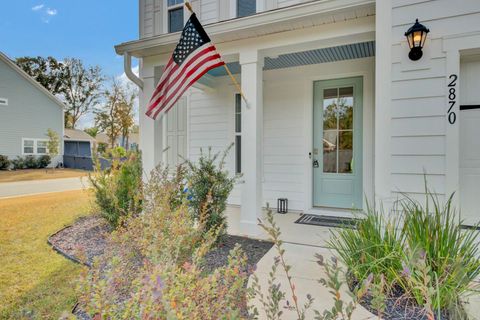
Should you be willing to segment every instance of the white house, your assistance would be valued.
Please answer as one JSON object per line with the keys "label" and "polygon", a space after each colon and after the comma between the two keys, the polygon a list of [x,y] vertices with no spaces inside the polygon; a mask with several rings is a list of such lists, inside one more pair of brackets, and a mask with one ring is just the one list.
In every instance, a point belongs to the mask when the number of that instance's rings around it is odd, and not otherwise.
{"label": "white house", "polygon": [[[242,86],[248,105],[240,97],[224,69],[215,69],[201,79],[161,121],[154,121],[144,115],[146,105],[179,38],[179,31],[189,15],[181,0],[140,0],[140,39],[117,45],[116,52],[124,56],[126,74],[143,89],[140,98],[140,141],[145,169],[149,170],[162,161],[173,164],[179,161],[177,155],[197,159],[202,147],[223,150],[234,141],[235,147],[228,160],[230,171],[243,173],[243,182],[236,187],[229,202],[241,206],[241,223],[245,233],[254,233],[256,221],[266,203],[276,206],[277,198],[288,198],[290,209],[318,214],[345,215],[353,208],[366,208],[365,199],[389,203],[405,194],[422,199],[425,175],[429,187],[442,199],[456,191],[455,201],[470,224],[479,221],[480,214],[475,201],[480,195],[480,6],[479,0],[316,0],[191,0],[193,7],[215,45]],[[417,20],[429,29],[421,58],[413,62],[409,57],[410,50],[405,33]],[[140,59],[140,78],[131,73],[131,55]]]}
{"label": "white house", "polygon": [[27,74],[5,55],[0,52],[0,155],[4,155],[11,159],[30,155],[39,156],[47,154],[47,130],[52,129],[57,133],[61,140],[59,157],[53,159],[52,164],[62,162],[63,150],[64,116],[64,104]]}

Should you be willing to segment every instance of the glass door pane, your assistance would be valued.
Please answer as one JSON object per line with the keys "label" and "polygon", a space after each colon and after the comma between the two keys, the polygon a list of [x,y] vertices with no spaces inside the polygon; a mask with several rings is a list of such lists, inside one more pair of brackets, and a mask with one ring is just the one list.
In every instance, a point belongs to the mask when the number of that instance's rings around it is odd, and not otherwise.
{"label": "glass door pane", "polygon": [[353,116],[354,112],[353,107],[354,103],[353,92],[353,87],[346,87],[342,88],[323,89],[323,173],[353,173]]}

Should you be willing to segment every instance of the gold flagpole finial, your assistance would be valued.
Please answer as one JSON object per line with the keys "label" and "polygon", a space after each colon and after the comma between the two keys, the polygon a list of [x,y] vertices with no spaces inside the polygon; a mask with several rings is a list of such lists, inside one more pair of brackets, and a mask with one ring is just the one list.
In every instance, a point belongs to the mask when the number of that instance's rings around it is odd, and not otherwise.
{"label": "gold flagpole finial", "polygon": [[185,2],[185,6],[190,12],[191,13],[193,14],[194,13],[190,3],[187,1]]}

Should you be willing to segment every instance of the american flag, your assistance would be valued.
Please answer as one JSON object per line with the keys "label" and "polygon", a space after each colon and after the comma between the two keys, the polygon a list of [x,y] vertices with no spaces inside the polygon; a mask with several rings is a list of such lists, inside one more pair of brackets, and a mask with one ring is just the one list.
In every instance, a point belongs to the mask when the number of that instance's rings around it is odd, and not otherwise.
{"label": "american flag", "polygon": [[147,109],[146,115],[154,119],[169,111],[189,87],[191,86],[210,70],[217,67],[224,65],[223,61],[194,13],[192,13],[183,30],[180,40],[164,70],[163,74],[152,96]]}

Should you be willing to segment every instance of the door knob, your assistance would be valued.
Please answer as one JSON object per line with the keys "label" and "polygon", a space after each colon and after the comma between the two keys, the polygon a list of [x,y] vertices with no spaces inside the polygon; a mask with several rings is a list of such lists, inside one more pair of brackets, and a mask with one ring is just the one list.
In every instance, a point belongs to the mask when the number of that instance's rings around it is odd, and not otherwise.
{"label": "door knob", "polygon": [[316,160],[313,160],[313,166],[314,168],[318,168],[319,167],[319,163],[318,160],[314,159]]}

